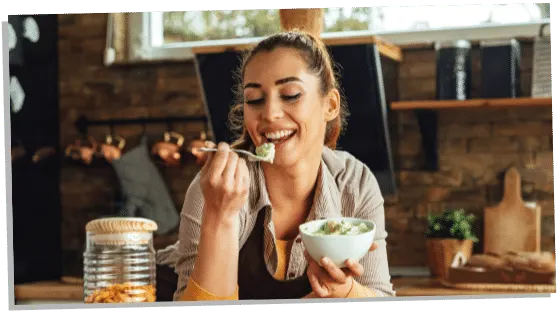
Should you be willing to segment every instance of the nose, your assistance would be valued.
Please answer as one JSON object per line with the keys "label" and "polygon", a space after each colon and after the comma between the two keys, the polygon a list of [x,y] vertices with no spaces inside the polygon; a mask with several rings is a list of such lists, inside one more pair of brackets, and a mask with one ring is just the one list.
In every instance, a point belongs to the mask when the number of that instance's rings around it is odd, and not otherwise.
{"label": "nose", "polygon": [[272,98],[269,98],[264,106],[262,110],[261,117],[262,119],[270,122],[279,119],[283,117],[283,108],[282,103]]}

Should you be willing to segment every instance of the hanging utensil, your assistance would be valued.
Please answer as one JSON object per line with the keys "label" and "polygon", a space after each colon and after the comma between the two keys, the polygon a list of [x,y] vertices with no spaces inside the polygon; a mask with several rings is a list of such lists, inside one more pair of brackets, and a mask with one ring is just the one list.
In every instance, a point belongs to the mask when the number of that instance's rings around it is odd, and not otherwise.
{"label": "hanging utensil", "polygon": [[172,131],[168,131],[164,133],[163,140],[155,144],[152,148],[152,154],[156,156],[165,166],[175,167],[180,165],[181,157],[181,153],[180,151],[184,143],[184,138],[181,134]]}
{"label": "hanging utensil", "polygon": [[98,148],[98,144],[92,136],[88,136],[89,145],[83,145],[81,140],[76,140],[74,144],[69,145],[65,150],[65,156],[69,157],[76,161],[80,161],[86,165],[90,165],[96,152]]}
{"label": "hanging utensil", "polygon": [[189,146],[189,150],[187,150],[196,157],[196,164],[200,166],[204,164],[204,153],[198,150],[199,149],[205,147],[205,143],[207,139],[207,135],[205,130],[201,131],[199,139],[196,139],[191,142]]}
{"label": "hanging utensil", "polygon": [[120,136],[111,134],[107,134],[105,138],[105,143],[102,143],[100,147],[100,154],[107,162],[111,163],[115,160],[119,159],[126,144],[126,140]]}
{"label": "hanging utensil", "polygon": [[19,159],[25,156],[26,154],[26,150],[24,146],[20,143],[18,143],[18,145],[11,148],[11,160],[14,161]]}
{"label": "hanging utensil", "polygon": [[37,164],[38,163],[43,160],[44,160],[49,157],[56,154],[56,150],[54,147],[50,146],[46,146],[39,149],[33,154],[32,159],[33,163]]}

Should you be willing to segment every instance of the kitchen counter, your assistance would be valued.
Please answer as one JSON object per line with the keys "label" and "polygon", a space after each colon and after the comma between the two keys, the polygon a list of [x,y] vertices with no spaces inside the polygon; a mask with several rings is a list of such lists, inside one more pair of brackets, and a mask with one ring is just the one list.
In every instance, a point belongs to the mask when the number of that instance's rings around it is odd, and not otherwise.
{"label": "kitchen counter", "polygon": [[[83,288],[80,279],[67,278],[63,281],[57,282],[55,281],[16,285],[15,290],[16,304],[27,304],[78,303],[82,303]],[[509,294],[526,294],[535,292],[488,291],[466,290],[448,288],[440,284],[437,279],[426,277],[394,277],[392,281],[398,296],[447,296],[470,295]]]}

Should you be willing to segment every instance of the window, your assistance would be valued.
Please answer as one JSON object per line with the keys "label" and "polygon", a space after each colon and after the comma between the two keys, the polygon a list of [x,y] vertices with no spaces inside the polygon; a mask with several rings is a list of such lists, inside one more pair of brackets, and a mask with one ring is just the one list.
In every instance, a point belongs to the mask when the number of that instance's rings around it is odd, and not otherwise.
{"label": "window", "polygon": [[[505,37],[536,36],[541,24],[550,22],[550,4],[479,4],[471,5],[387,6],[359,8],[326,8],[323,37],[346,35],[376,34],[396,44],[460,39],[477,40]],[[264,10],[202,11],[170,12],[136,13],[130,24],[131,34],[139,38],[132,50],[145,59],[172,58],[191,58],[189,47],[204,45],[251,42],[257,39],[280,31],[280,20],[278,10]]]}

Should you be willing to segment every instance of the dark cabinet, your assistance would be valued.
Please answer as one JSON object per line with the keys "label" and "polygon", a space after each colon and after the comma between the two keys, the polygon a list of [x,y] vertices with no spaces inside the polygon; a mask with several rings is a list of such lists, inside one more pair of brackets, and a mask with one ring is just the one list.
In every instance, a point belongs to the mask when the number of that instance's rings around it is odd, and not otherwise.
{"label": "dark cabinet", "polygon": [[[22,15],[10,16],[8,20],[17,38],[16,47],[10,51],[9,77],[21,88],[18,98],[23,102],[10,101],[11,146],[14,151],[24,149],[26,154],[12,158],[11,181],[14,280],[16,284],[28,282],[59,279],[62,272],[62,255],[60,231],[61,226],[60,177],[60,164],[57,158],[59,150],[58,84],[57,15]],[[38,161],[33,160],[33,155],[43,148],[52,148],[56,153]]]}

